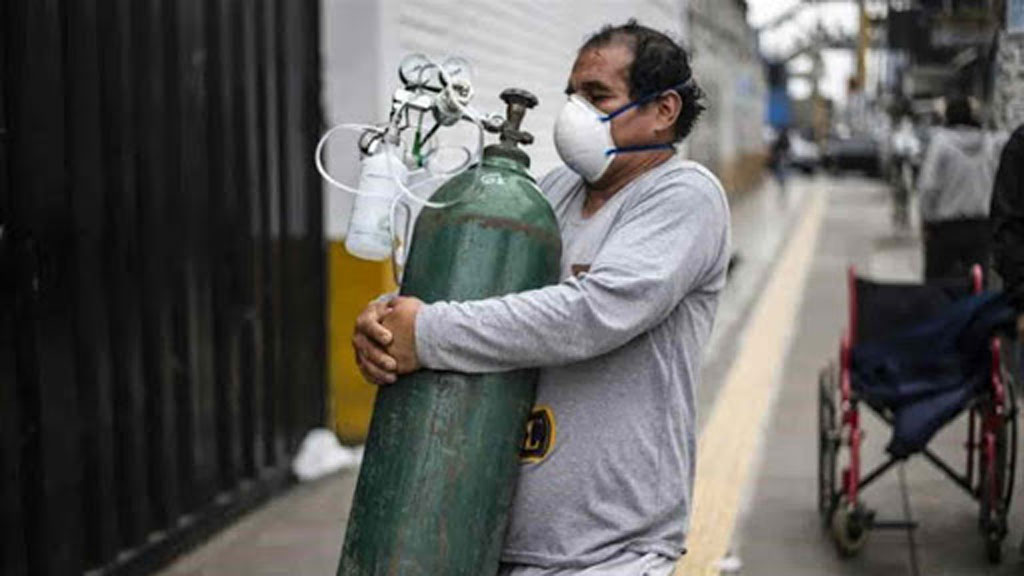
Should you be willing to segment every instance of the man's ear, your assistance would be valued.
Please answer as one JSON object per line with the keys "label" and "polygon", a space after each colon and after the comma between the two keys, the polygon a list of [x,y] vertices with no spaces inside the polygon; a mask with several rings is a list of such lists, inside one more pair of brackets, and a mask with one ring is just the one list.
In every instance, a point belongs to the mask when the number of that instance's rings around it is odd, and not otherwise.
{"label": "man's ear", "polygon": [[678,118],[681,112],[682,102],[680,95],[673,90],[663,94],[655,100],[656,110],[656,122],[655,131],[659,134],[669,133],[674,135],[675,125]]}

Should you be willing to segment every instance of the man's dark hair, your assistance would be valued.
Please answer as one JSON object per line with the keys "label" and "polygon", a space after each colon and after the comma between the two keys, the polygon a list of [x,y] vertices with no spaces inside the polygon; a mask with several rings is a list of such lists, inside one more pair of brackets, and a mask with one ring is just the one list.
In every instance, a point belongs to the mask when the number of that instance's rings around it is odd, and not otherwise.
{"label": "man's dark hair", "polygon": [[631,18],[626,24],[617,26],[607,25],[587,40],[579,50],[581,54],[592,49],[604,47],[616,42],[622,42],[632,50],[634,58],[629,71],[630,98],[634,100],[673,88],[681,96],[682,106],[675,127],[675,142],[681,141],[689,135],[702,112],[706,109],[703,103],[704,94],[693,78],[689,56],[684,48],[667,35],[639,24]]}
{"label": "man's dark hair", "polygon": [[956,126],[965,126],[980,127],[980,123],[977,119],[972,109],[970,102],[967,97],[958,95],[949,99],[947,104],[945,113],[946,125],[951,127]]}

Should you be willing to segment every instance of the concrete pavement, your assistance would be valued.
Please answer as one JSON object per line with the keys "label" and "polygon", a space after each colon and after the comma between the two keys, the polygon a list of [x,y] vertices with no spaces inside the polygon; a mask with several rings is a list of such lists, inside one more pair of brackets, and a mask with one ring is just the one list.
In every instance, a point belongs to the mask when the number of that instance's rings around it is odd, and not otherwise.
{"label": "concrete pavement", "polygon": [[[856,179],[823,182],[819,193],[828,194],[828,208],[812,266],[796,331],[786,363],[779,397],[764,439],[761,466],[750,487],[750,497],[733,538],[733,547],[743,562],[743,575],[819,575],[823,574],[894,575],[913,574],[907,535],[901,531],[873,533],[859,557],[840,561],[828,534],[822,529],[816,512],[817,420],[817,373],[823,365],[837,355],[839,337],[845,325],[846,298],[845,271],[849,264],[878,279],[919,280],[921,273],[920,240],[916,235],[894,235],[889,225],[888,191],[878,183]],[[916,534],[918,574],[934,575],[1016,574],[1024,570],[1017,547],[1022,535],[1020,481],[1011,514],[1004,564],[995,568],[988,565],[976,526],[977,505],[924,460],[912,458],[905,467],[912,517],[921,524]],[[864,493],[864,500],[884,519],[900,520],[905,516],[896,470]],[[929,445],[956,465],[963,463],[966,422],[963,418],[948,427]],[[865,470],[882,460],[890,432],[871,416],[865,416],[867,435]]]}
{"label": "concrete pavement", "polygon": [[162,576],[280,576],[333,575],[337,568],[344,527],[348,516],[357,475],[357,471],[345,471],[308,484],[298,485],[264,506],[246,515],[193,551],[183,556],[158,574]]}

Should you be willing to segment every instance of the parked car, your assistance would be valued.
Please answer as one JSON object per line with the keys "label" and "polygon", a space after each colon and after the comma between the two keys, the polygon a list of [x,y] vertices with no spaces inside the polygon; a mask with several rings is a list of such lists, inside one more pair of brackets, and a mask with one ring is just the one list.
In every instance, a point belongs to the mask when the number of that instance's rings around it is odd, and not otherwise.
{"label": "parked car", "polygon": [[881,153],[879,143],[872,137],[865,135],[852,135],[845,138],[833,136],[827,141],[823,161],[824,167],[831,172],[850,171],[861,171],[873,176],[879,176],[881,172]]}

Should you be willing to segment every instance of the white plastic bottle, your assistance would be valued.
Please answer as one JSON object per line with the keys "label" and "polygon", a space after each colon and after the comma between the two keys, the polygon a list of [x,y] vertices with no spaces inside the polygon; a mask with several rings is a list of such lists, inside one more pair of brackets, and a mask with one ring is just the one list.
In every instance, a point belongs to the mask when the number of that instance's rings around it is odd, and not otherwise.
{"label": "white plastic bottle", "polygon": [[[390,212],[392,201],[400,192],[394,180],[395,176],[405,184],[408,172],[400,156],[390,151],[388,147],[383,147],[379,152],[362,158],[358,190],[371,193],[376,196],[358,196],[355,200],[348,228],[345,244],[346,250],[355,257],[373,261],[383,261],[390,259],[392,248],[391,216]],[[389,161],[388,154],[392,155]]]}

